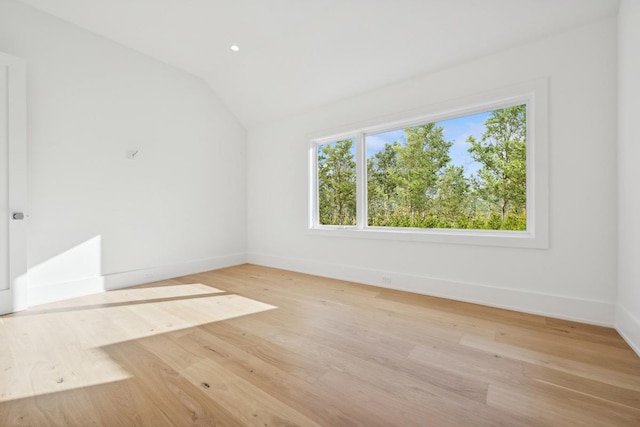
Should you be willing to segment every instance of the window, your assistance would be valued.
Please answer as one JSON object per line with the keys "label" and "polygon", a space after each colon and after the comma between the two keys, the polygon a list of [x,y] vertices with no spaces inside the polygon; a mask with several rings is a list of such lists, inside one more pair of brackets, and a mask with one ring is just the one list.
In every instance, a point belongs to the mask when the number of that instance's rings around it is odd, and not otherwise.
{"label": "window", "polygon": [[[526,103],[499,109],[377,133],[365,134],[365,144],[367,163],[367,201],[369,226],[455,229],[526,230]],[[320,186],[324,182],[320,176]]]}
{"label": "window", "polygon": [[342,235],[450,242],[532,247],[546,247],[546,159],[546,122],[541,94],[536,92],[474,106],[380,125],[376,124],[334,136],[311,139],[310,230],[337,231]]}

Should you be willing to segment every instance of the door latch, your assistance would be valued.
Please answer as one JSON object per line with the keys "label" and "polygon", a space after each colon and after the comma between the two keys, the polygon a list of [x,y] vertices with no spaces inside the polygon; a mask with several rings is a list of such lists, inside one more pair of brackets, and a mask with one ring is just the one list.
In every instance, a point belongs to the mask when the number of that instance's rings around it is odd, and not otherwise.
{"label": "door latch", "polygon": [[13,213],[12,216],[13,220],[24,220],[25,214],[21,212],[15,212],[17,213]]}

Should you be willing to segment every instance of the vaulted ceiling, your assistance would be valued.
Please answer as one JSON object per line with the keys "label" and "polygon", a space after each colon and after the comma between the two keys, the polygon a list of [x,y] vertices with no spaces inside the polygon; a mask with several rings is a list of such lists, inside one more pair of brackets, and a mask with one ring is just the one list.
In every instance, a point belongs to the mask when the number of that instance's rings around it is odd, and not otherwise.
{"label": "vaulted ceiling", "polygon": [[[21,0],[25,3],[203,78],[246,127],[293,114],[392,83],[586,24],[617,12],[618,0]],[[232,52],[229,47],[234,44],[240,47],[240,52]]]}

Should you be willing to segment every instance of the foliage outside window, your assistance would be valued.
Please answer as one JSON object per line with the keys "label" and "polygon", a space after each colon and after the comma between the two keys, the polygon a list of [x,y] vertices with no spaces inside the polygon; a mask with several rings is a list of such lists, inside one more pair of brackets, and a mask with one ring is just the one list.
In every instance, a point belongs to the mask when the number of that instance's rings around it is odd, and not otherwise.
{"label": "foliage outside window", "polygon": [[[458,117],[372,133],[363,132],[357,135],[317,144],[316,161],[318,224],[329,226],[357,226],[358,200],[362,200],[364,214],[362,227],[489,230],[523,231],[527,229],[527,104],[519,104]],[[357,198],[358,169],[365,175],[366,198]],[[359,169],[357,160],[361,158],[364,165]]]}
{"label": "foliage outside window", "polygon": [[356,225],[356,148],[354,139],[345,139],[333,143],[319,144],[317,150],[319,209],[319,222],[324,225]]}
{"label": "foliage outside window", "polygon": [[[386,142],[380,150],[372,151],[368,145],[369,140],[381,134],[367,136],[367,184],[368,226],[507,230],[526,230],[526,105],[519,105],[449,120],[426,124],[386,133],[399,135],[396,141]],[[446,134],[461,133],[451,128],[462,126],[478,127],[461,142],[449,139]],[[454,154],[454,143],[458,154]]]}

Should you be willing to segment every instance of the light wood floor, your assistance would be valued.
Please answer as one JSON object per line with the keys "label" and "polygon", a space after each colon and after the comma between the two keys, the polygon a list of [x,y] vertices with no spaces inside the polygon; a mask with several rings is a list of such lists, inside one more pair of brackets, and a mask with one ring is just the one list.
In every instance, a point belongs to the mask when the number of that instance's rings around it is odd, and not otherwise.
{"label": "light wood floor", "polygon": [[0,318],[0,426],[163,426],[167,425],[336,426],[640,426],[640,360],[614,330],[255,266],[245,265],[42,306]]}

